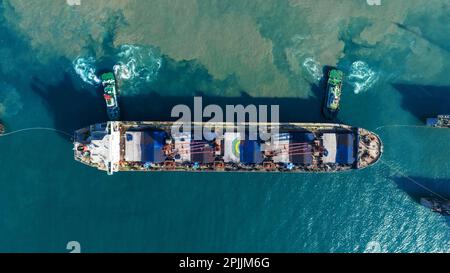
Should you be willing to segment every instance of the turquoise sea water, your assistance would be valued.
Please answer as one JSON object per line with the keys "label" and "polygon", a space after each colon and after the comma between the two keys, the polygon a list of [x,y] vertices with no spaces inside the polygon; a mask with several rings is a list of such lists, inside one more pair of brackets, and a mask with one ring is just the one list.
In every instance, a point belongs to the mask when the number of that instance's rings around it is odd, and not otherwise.
{"label": "turquoise sea water", "polygon": [[381,1],[381,6],[368,6],[365,1],[343,1],[330,10],[330,1],[82,1],[80,6],[70,6],[63,0],[29,1],[9,0],[1,3],[0,41],[0,117],[8,131],[34,127],[54,128],[66,132],[106,119],[103,100],[95,86],[95,75],[114,66],[122,77],[122,109],[125,120],[156,120],[169,119],[171,107],[179,103],[193,104],[193,95],[203,95],[205,104],[279,104],[282,121],[323,121],[320,110],[323,95],[319,80],[324,65],[337,66],[347,74],[339,122],[374,130],[384,140],[385,152],[380,163],[368,169],[340,174],[121,173],[111,176],[73,161],[71,141],[63,134],[42,130],[22,132],[0,138],[0,251],[65,252],[68,241],[79,241],[83,252],[363,252],[373,247],[382,252],[450,252],[450,220],[419,205],[417,199],[425,195],[438,194],[450,198],[450,130],[423,128],[424,118],[450,112],[450,37],[450,7],[447,1]]}

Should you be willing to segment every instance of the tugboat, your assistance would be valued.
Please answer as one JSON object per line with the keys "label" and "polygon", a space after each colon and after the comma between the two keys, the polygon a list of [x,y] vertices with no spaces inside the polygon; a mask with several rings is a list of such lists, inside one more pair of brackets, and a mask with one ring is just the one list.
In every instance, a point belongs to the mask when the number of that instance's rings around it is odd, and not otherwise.
{"label": "tugboat", "polygon": [[450,115],[439,115],[435,118],[427,118],[426,121],[427,126],[429,126],[439,128],[450,128]]}
{"label": "tugboat", "polygon": [[450,201],[448,200],[443,200],[431,197],[424,197],[420,199],[420,203],[424,206],[430,209],[434,212],[440,213],[441,214],[445,216],[450,216]]}
{"label": "tugboat", "polygon": [[118,95],[114,73],[110,72],[109,72],[101,74],[101,78],[103,89],[103,96],[106,102],[107,110],[107,112],[109,119],[115,121],[115,120],[119,120],[120,116],[120,109],[118,103]]}
{"label": "tugboat", "polygon": [[323,113],[326,118],[331,120],[335,118],[339,112],[340,104],[340,99],[342,92],[342,87],[344,75],[342,71],[335,69],[331,69],[328,74],[328,78],[324,103],[323,109]]}

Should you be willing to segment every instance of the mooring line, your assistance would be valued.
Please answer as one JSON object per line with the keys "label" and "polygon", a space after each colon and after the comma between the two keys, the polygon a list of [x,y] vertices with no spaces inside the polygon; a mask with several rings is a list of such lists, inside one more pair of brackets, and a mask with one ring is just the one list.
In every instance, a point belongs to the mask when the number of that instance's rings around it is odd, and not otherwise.
{"label": "mooring line", "polygon": [[63,134],[70,137],[74,137],[72,136],[74,135],[69,133],[58,129],[45,127],[32,127],[28,128],[25,128],[17,130],[10,132],[5,133],[0,135],[0,137],[3,137],[26,131],[41,130],[47,131],[51,131]]}
{"label": "mooring line", "polygon": [[[380,160],[380,162],[387,166],[387,167],[392,169],[399,174],[410,181],[434,195],[440,198],[445,201],[450,202],[450,200],[449,200],[441,195],[433,191],[427,187],[416,181],[410,177],[394,166],[390,164],[383,160]],[[376,131],[380,129],[392,127],[397,127],[418,128],[433,128],[433,127],[421,125],[407,125],[395,124],[393,125],[384,125],[376,128],[374,131]]]}
{"label": "mooring line", "polygon": [[[414,183],[432,194],[437,196],[443,200],[450,202],[450,200],[449,200],[441,195],[433,191],[427,187],[421,184],[402,172],[397,168],[388,163],[383,160],[379,161],[388,167],[392,169],[399,174]],[[39,130],[50,131],[60,133],[73,138],[73,134],[57,129],[53,128],[45,127],[31,127],[29,128],[25,128],[6,133],[0,135],[0,137],[4,137],[18,133],[28,131]],[[430,127],[415,125],[385,125],[377,128],[374,130],[376,131],[383,128],[390,127],[421,127],[430,128]]]}
{"label": "mooring line", "polygon": [[376,131],[383,128],[396,127],[401,127],[418,128],[433,128],[433,127],[422,125],[405,125],[395,124],[393,125],[385,125],[377,127],[374,131]]}
{"label": "mooring line", "polygon": [[380,162],[387,166],[389,168],[390,168],[405,178],[434,195],[435,195],[445,201],[450,202],[450,200],[435,192],[427,187],[416,181],[404,173],[396,167],[390,164],[383,160],[380,160]]}

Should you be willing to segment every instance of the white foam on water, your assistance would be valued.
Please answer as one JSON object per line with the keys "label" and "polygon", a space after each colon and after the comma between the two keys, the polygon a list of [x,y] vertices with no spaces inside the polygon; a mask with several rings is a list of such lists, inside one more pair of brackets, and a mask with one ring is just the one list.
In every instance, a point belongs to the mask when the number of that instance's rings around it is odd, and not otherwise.
{"label": "white foam on water", "polygon": [[23,106],[19,92],[17,91],[15,87],[7,83],[1,82],[0,85],[0,117],[9,117],[17,115],[23,108]]}
{"label": "white foam on water", "polygon": [[120,47],[120,51],[117,55],[119,61],[115,64],[113,68],[115,73],[117,77],[125,81],[138,79],[146,82],[150,82],[154,80],[157,76],[159,70],[162,64],[162,58],[159,56],[150,48],[133,45],[123,45]]}
{"label": "white foam on water", "polygon": [[369,67],[368,64],[362,61],[356,61],[352,63],[350,69],[350,73],[348,76],[348,81],[354,88],[354,93],[357,94],[364,92],[371,88],[378,80],[378,76],[376,72]]}
{"label": "white foam on water", "polygon": [[302,65],[306,70],[309,74],[311,76],[316,80],[319,81],[323,76],[320,63],[313,58],[312,57],[308,57],[303,61]]}
{"label": "white foam on water", "polygon": [[95,59],[96,58],[90,57],[77,57],[73,62],[73,67],[75,71],[85,83],[87,83],[91,85],[98,85],[102,82],[101,81],[96,74]]}

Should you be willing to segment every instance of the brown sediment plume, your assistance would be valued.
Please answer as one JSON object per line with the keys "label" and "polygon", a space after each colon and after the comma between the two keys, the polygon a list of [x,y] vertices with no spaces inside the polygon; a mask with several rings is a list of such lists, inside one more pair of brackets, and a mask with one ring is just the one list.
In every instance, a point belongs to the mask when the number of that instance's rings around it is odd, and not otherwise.
{"label": "brown sediment plume", "polygon": [[[395,25],[421,28],[421,25],[408,24],[408,17],[414,19],[417,14],[436,14],[435,18],[445,20],[449,8],[439,0],[410,0],[387,1],[379,6],[370,6],[364,1],[339,1],[330,5],[330,1],[304,0],[291,0],[283,2],[277,0],[237,1],[232,5],[215,0],[207,1],[192,0],[178,1],[87,0],[78,6],[67,5],[65,1],[56,2],[52,0],[31,1],[9,0],[3,12],[6,22],[19,33],[24,34],[32,49],[36,49],[33,57],[44,63],[49,56],[63,56],[72,60],[87,50],[98,59],[104,57],[106,44],[117,48],[124,44],[132,44],[157,47],[163,54],[178,62],[194,60],[203,66],[215,80],[237,79],[238,87],[253,96],[276,97],[299,97],[306,98],[310,95],[308,76],[309,70],[303,67],[305,60],[315,60],[317,66],[336,65],[346,54],[346,43],[362,46],[357,53],[362,58],[369,56],[374,59],[379,59],[389,65],[392,58],[385,58],[386,52],[404,52],[409,71],[405,71],[404,75],[415,75],[420,81],[427,77],[443,78],[439,72],[446,63],[446,52],[432,48],[430,53],[427,43]],[[436,60],[430,65],[428,60],[426,72],[416,73],[416,68],[423,66],[424,55]],[[240,90],[227,90],[226,95],[236,95]],[[371,48],[376,46],[384,49],[376,51]]]}

